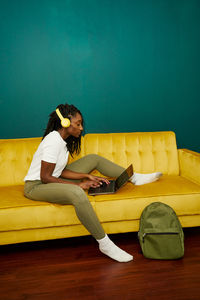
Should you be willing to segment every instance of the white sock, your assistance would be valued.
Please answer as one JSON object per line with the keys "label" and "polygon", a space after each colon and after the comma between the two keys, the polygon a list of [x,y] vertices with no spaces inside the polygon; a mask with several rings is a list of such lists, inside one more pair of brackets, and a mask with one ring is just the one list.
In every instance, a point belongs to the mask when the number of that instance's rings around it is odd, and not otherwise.
{"label": "white sock", "polygon": [[133,256],[129,254],[115,245],[106,234],[105,237],[99,240],[97,240],[99,244],[99,248],[101,252],[113,259],[119,262],[128,262],[132,260],[133,260]]}
{"label": "white sock", "polygon": [[158,180],[162,175],[162,173],[160,172],[156,172],[154,173],[146,174],[134,173],[134,174],[130,179],[131,182],[136,185],[141,185],[153,182]]}

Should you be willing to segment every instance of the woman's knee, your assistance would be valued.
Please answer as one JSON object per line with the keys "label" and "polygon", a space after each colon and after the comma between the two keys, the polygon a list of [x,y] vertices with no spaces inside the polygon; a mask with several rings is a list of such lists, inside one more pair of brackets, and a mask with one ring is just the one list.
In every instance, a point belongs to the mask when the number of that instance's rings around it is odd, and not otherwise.
{"label": "woman's knee", "polygon": [[71,201],[74,206],[87,204],[89,201],[89,200],[85,192],[81,187],[77,186],[75,186],[75,187],[71,193]]}
{"label": "woman's knee", "polygon": [[84,156],[90,159],[95,159],[99,157],[99,155],[95,154],[86,154],[88,155]]}
{"label": "woman's knee", "polygon": [[97,162],[100,160],[98,159],[102,159],[100,158],[102,157],[97,154],[89,154],[84,157],[88,159],[88,160]]}
{"label": "woman's knee", "polygon": [[85,191],[79,186],[74,186],[73,192],[76,197],[81,198],[85,197],[86,195]]}

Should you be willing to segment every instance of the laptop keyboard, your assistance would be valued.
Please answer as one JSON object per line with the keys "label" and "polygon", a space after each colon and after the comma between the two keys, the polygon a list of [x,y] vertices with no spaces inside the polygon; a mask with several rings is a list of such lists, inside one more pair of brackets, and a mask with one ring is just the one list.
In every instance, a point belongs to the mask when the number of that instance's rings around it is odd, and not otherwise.
{"label": "laptop keyboard", "polygon": [[106,187],[107,186],[106,182],[102,182],[101,186],[99,187]]}
{"label": "laptop keyboard", "polygon": [[93,192],[97,192],[95,193],[101,192],[106,193],[113,192],[114,190],[115,182],[116,181],[112,180],[111,179],[110,184],[106,184],[105,182],[102,182],[102,185],[100,187],[94,188],[90,188],[90,191]]}

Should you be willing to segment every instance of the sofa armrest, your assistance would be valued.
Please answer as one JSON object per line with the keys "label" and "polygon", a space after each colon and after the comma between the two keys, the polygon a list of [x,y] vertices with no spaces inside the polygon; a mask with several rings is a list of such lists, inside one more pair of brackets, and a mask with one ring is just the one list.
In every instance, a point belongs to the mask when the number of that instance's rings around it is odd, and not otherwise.
{"label": "sofa armrest", "polygon": [[180,168],[180,175],[198,184],[200,184],[200,153],[196,152],[186,149],[178,149],[179,162]]}

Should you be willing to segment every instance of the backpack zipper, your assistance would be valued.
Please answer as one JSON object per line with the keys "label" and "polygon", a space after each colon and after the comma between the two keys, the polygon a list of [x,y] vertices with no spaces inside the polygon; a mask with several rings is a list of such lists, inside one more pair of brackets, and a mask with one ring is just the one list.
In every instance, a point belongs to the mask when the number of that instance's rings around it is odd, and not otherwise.
{"label": "backpack zipper", "polygon": [[161,235],[174,234],[175,235],[180,233],[176,232],[159,232],[161,233],[157,232],[155,233],[144,233],[142,236],[142,241],[144,244],[144,239],[146,235]]}

